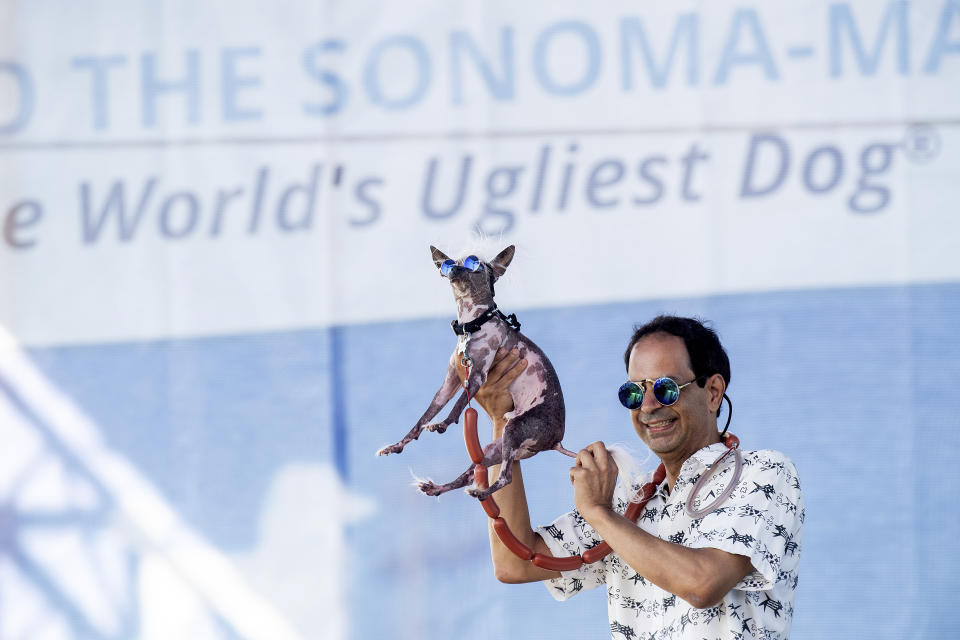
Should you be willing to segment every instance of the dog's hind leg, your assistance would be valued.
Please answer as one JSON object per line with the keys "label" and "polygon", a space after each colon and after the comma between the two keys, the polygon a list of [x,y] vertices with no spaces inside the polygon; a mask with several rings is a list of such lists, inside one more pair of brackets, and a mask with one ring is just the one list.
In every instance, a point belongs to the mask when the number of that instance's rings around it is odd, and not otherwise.
{"label": "dog's hind leg", "polygon": [[[496,481],[485,490],[474,488],[468,489],[467,493],[476,498],[483,499],[512,481],[513,461],[529,455],[527,449],[530,443],[517,429],[511,430],[509,422],[505,427],[501,439],[491,444],[498,444],[500,449],[499,460],[491,464],[502,462],[500,472]],[[488,464],[485,458],[484,463]]]}
{"label": "dog's hind leg", "polygon": [[[452,490],[467,486],[473,482],[475,465],[471,464],[466,471],[449,483],[438,485],[431,481],[422,481],[417,484],[419,490],[426,495],[437,496]],[[488,467],[500,463],[500,440],[498,439],[485,447],[483,464]]]}
{"label": "dog's hind leg", "polygon": [[445,406],[456,393],[461,384],[454,365],[451,361],[442,384],[427,409],[415,425],[402,440],[392,445],[386,446],[377,451],[377,455],[387,455],[393,453],[400,453],[407,444],[417,439],[424,429],[428,428],[427,423],[438,414],[441,409]]}
{"label": "dog's hind leg", "polygon": [[420,491],[426,495],[431,496],[438,496],[449,491],[463,487],[469,484],[473,481],[474,465],[471,464],[463,473],[451,482],[439,485],[429,480],[418,482],[417,486]]}

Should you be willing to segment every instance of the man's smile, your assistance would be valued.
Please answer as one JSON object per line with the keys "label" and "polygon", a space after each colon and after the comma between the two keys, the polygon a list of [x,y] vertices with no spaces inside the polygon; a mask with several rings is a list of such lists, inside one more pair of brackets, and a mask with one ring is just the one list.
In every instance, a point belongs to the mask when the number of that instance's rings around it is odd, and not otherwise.
{"label": "man's smile", "polygon": [[646,422],[644,424],[650,434],[655,434],[662,433],[670,429],[677,421],[677,417],[662,419]]}

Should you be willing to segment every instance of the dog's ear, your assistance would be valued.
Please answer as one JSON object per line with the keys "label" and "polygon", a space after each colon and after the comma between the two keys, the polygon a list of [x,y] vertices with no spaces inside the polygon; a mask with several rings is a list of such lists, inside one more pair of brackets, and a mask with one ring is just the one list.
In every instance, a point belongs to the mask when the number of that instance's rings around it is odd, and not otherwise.
{"label": "dog's ear", "polygon": [[441,251],[435,247],[431,245],[430,248],[432,257],[436,267],[439,268],[442,262],[450,258]]}
{"label": "dog's ear", "polygon": [[515,245],[510,245],[499,253],[490,263],[490,265],[493,269],[495,274],[498,278],[503,275],[514,257],[515,249]]}

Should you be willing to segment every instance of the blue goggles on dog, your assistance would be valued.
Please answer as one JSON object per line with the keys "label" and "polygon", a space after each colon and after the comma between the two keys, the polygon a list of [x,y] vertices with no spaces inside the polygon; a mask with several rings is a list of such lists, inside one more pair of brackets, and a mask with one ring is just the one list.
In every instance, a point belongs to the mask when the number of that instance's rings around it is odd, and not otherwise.
{"label": "blue goggles on dog", "polygon": [[478,257],[471,255],[464,258],[462,266],[457,264],[457,262],[451,259],[444,260],[439,267],[440,272],[443,277],[449,277],[461,269],[471,272],[476,272],[482,270],[482,264]]}
{"label": "blue goggles on dog", "polygon": [[652,388],[655,399],[662,405],[667,406],[673,405],[679,400],[680,390],[707,376],[701,376],[681,385],[669,377],[662,377],[655,380],[646,379],[637,381],[629,381],[620,386],[618,393],[621,404],[629,410],[638,409],[642,406],[646,383],[652,383]]}

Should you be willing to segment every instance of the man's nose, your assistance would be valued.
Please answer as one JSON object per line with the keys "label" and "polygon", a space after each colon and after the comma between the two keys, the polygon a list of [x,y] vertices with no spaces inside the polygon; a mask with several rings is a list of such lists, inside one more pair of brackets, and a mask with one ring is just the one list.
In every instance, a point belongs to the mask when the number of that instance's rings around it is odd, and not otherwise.
{"label": "man's nose", "polygon": [[644,413],[651,413],[657,410],[663,406],[656,398],[653,392],[652,385],[651,383],[645,383],[644,394],[640,409]]}

